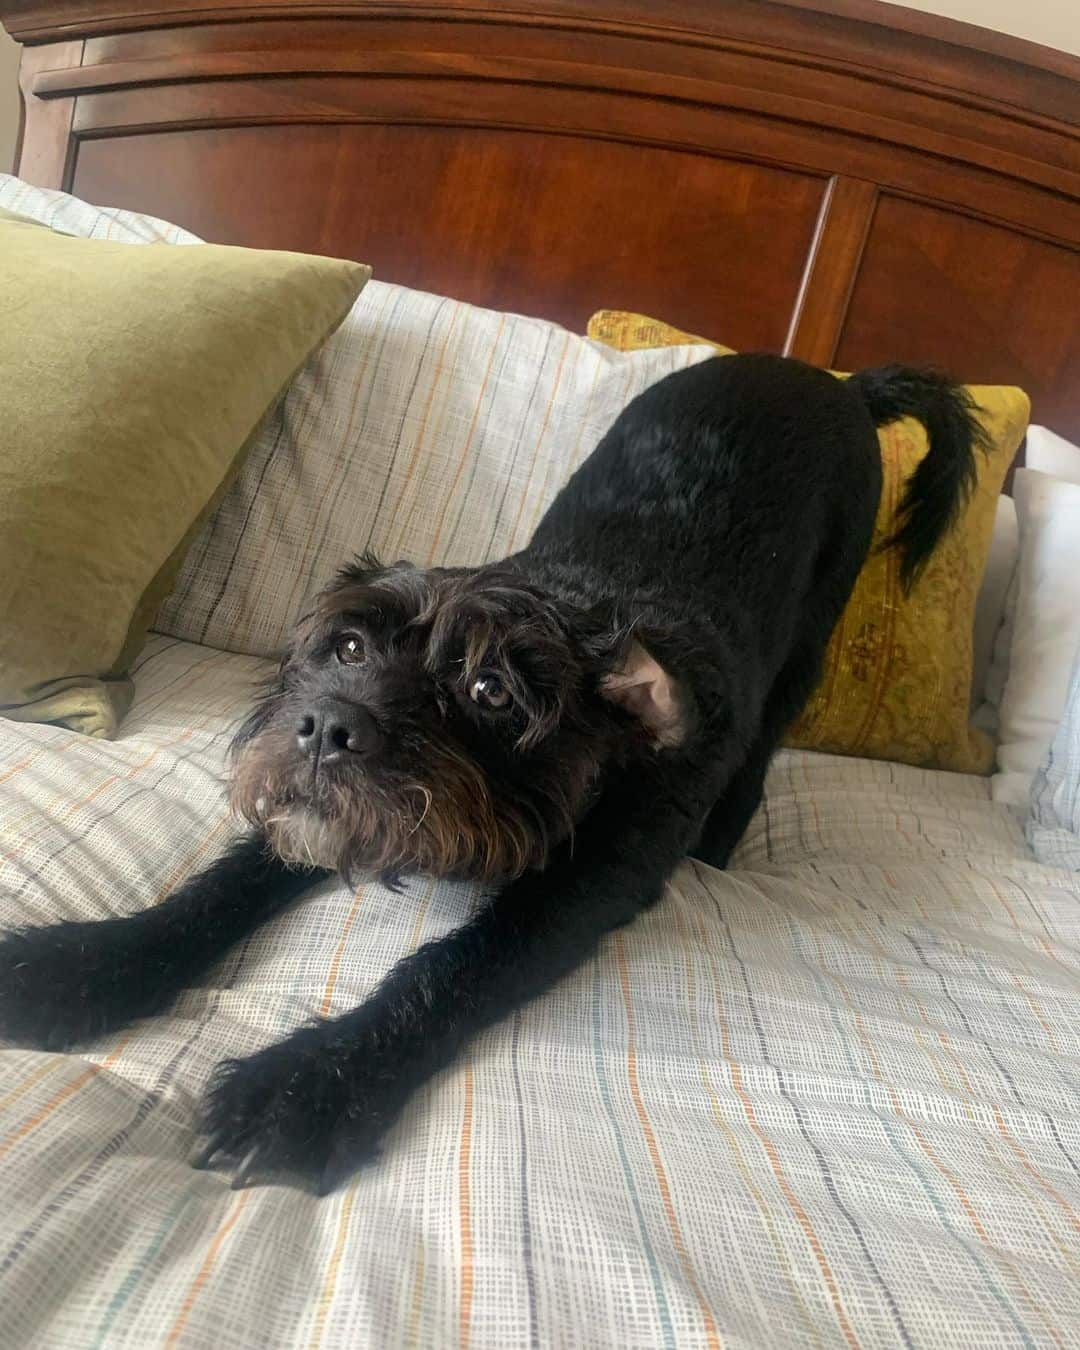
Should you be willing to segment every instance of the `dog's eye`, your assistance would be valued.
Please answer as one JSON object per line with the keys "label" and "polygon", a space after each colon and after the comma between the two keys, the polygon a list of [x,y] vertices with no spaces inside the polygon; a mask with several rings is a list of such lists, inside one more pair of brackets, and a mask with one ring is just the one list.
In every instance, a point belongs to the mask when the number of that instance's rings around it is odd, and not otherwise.
{"label": "dog's eye", "polygon": [[471,699],[482,708],[496,711],[505,709],[510,705],[511,695],[497,675],[489,672],[480,674],[470,685],[469,692]]}
{"label": "dog's eye", "polygon": [[335,654],[339,662],[343,664],[361,664],[365,658],[364,646],[361,638],[354,634],[348,634],[339,639],[335,648]]}

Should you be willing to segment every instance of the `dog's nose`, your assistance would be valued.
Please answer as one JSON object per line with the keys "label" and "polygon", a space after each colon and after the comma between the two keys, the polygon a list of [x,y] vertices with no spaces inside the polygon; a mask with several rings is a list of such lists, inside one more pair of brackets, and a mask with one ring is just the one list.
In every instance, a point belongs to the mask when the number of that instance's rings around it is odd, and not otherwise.
{"label": "dog's nose", "polygon": [[378,744],[380,736],[376,723],[368,711],[356,703],[343,700],[327,699],[311,705],[302,715],[297,725],[297,744],[305,753],[326,762],[352,755],[363,756],[371,753]]}

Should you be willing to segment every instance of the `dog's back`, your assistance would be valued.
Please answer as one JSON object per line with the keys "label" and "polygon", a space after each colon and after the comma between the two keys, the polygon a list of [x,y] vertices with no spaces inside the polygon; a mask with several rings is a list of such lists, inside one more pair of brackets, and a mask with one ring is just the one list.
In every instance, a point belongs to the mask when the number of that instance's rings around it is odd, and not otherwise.
{"label": "dog's back", "polygon": [[870,545],[882,478],[874,422],[865,405],[829,374],[785,358],[749,355],[710,359],[660,381],[631,403],[560,495],[539,526],[530,550],[559,552],[597,570],[597,585],[613,586],[626,598],[663,595],[672,608],[708,617],[733,638],[758,652],[769,680],[786,659],[802,629],[831,630]]}

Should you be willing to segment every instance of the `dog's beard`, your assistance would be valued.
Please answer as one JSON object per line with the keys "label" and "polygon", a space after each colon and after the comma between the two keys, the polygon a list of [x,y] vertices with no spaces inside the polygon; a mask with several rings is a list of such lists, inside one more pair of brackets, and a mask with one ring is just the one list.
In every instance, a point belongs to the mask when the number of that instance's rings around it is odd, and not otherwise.
{"label": "dog's beard", "polygon": [[312,784],[306,762],[297,757],[290,734],[269,730],[238,749],[230,791],[232,809],[265,833],[272,850],[287,864],[328,868],[353,881],[370,874],[390,879],[409,874],[503,883],[545,863],[551,847],[572,830],[576,802],[561,799],[561,790],[542,810],[527,800],[496,801],[482,769],[448,745],[424,746],[425,780],[399,773],[373,776],[361,769],[324,773]]}
{"label": "dog's beard", "polygon": [[341,822],[328,819],[309,807],[293,805],[276,808],[260,822],[273,851],[286,864],[339,870],[339,862],[348,853],[348,843]]}

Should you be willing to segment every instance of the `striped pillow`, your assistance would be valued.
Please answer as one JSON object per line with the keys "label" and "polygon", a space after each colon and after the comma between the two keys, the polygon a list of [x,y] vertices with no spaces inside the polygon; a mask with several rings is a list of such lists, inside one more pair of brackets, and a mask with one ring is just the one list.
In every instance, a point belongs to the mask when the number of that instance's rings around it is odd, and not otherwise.
{"label": "striped pillow", "polygon": [[424,565],[478,564],[522,548],[555,494],[629,400],[663,375],[710,355],[709,348],[687,347],[622,354],[545,321],[495,312],[393,285],[371,282],[345,322],[292,385],[276,417],[266,426],[240,477],[194,545],[157,622],[160,632],[230,650],[265,656],[276,651],[313,594],[349,556],[369,548],[386,560],[406,559]]}

